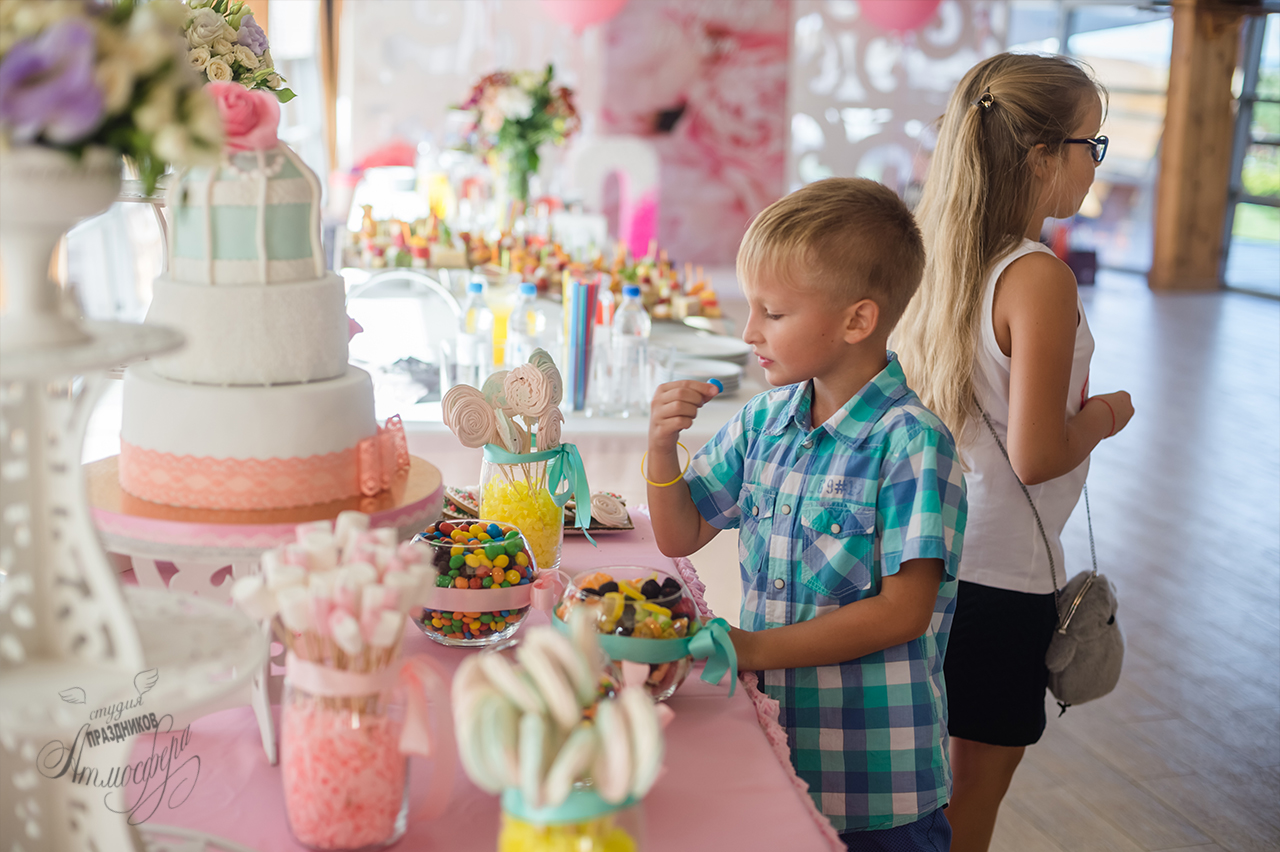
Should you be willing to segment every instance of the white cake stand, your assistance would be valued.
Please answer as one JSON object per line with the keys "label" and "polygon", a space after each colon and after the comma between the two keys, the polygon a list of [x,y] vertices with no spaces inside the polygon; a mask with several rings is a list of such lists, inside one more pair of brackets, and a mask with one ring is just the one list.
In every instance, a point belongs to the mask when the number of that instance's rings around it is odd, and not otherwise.
{"label": "white cake stand", "polygon": [[79,459],[87,420],[111,367],[179,347],[182,337],[169,329],[114,323],[82,323],[63,312],[58,288],[45,274],[58,239],[75,221],[103,210],[119,195],[120,160],[91,149],[78,161],[55,151],[29,146],[0,155],[0,254],[5,262],[6,309],[0,316],[0,697],[0,835],[8,850],[143,852],[143,842],[125,814],[109,807],[102,788],[73,781],[74,771],[58,775],[62,757],[74,758],[77,738],[83,762],[105,772],[128,763],[131,741],[104,742],[85,752],[83,731],[102,723],[92,722],[92,711],[123,702],[135,713],[188,714],[239,688],[262,664],[267,648],[255,622],[228,607],[156,590],[122,590],[91,524]]}

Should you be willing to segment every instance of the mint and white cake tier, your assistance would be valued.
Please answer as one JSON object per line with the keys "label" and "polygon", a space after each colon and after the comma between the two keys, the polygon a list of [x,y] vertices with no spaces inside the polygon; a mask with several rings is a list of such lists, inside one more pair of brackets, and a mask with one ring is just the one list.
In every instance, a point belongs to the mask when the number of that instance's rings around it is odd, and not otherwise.
{"label": "mint and white cake tier", "polygon": [[229,152],[219,167],[189,169],[173,186],[167,201],[172,217],[169,275],[173,281],[221,286],[248,286],[322,278],[327,268],[320,236],[321,188],[319,179],[285,144],[268,151]]}

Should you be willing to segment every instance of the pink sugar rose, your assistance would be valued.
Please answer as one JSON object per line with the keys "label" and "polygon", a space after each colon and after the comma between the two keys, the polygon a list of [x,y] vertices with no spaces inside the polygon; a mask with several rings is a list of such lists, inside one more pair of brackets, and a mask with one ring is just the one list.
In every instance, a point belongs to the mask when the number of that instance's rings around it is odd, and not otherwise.
{"label": "pink sugar rose", "polygon": [[239,84],[231,82],[213,82],[205,88],[215,98],[224,127],[227,148],[236,151],[267,150],[278,145],[277,130],[280,118],[279,102],[274,94],[261,91],[252,91]]}

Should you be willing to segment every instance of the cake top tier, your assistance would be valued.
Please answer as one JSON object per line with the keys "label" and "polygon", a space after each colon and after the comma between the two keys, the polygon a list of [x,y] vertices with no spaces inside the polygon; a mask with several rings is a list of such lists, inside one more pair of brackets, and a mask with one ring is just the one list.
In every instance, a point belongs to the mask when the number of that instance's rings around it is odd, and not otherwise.
{"label": "cake top tier", "polygon": [[195,168],[183,173],[171,188],[168,203],[171,219],[169,275],[174,281],[215,286],[257,286],[317,279],[326,273],[326,263],[320,236],[321,188],[318,178],[289,147],[281,143],[267,150],[226,151],[218,168]]}

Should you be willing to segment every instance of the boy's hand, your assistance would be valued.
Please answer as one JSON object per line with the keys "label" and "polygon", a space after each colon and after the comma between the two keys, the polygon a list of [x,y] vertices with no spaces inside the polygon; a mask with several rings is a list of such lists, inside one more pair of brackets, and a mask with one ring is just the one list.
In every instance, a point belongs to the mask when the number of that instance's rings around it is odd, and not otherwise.
{"label": "boy's hand", "polygon": [[661,384],[656,390],[651,406],[649,448],[652,453],[675,450],[679,433],[691,426],[701,406],[719,394],[719,389],[713,384],[689,380]]}

